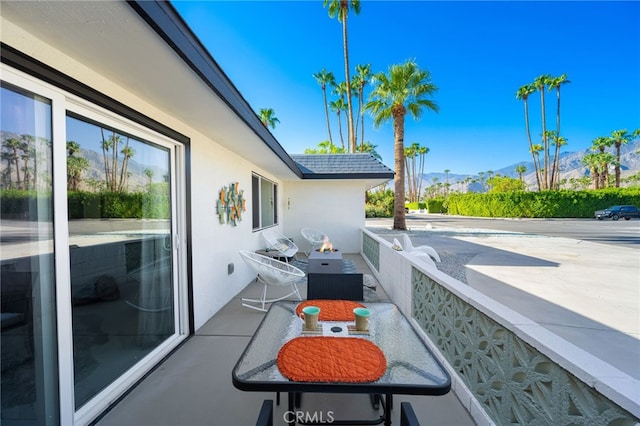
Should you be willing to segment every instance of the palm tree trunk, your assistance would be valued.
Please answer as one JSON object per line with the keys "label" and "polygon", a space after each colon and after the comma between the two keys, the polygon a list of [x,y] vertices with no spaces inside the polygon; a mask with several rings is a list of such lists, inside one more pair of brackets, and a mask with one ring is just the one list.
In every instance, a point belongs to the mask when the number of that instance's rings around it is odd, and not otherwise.
{"label": "palm tree trunk", "polygon": [[326,86],[322,85],[322,89],[324,104],[325,114],[326,118],[329,141],[333,144],[332,140],[332,136],[330,126],[329,114],[327,101],[326,92]]}
{"label": "palm tree trunk", "polygon": [[394,221],[393,230],[406,230],[405,207],[405,189],[404,176],[405,172],[404,167],[404,108],[402,105],[400,108],[394,107],[393,115],[394,123],[394,145],[395,167],[395,179],[396,177],[394,196]]}
{"label": "palm tree trunk", "polygon": [[19,164],[19,157],[17,152],[17,148],[13,147],[13,156],[16,169],[17,188],[20,189],[21,187],[21,178],[19,170],[20,169]]}
{"label": "palm tree trunk", "polygon": [[537,166],[536,161],[536,156],[534,152],[530,132],[529,120],[528,115],[528,101],[526,97],[524,100],[525,122],[526,129],[530,150],[532,156],[538,191],[540,193],[541,187],[540,171]]}
{"label": "palm tree trunk", "polygon": [[[559,146],[560,145],[556,144],[553,159],[553,163],[551,177],[551,188],[556,189],[557,182],[555,182],[559,180]],[[557,95],[557,102],[556,125],[556,137],[560,139],[560,85],[556,85]]]}
{"label": "palm tree trunk", "polygon": [[116,137],[114,132],[113,137],[113,150],[112,155],[113,153],[112,170],[112,188],[111,190],[115,192],[117,189],[117,182],[118,160],[118,146]]}
{"label": "palm tree trunk", "polygon": [[621,170],[620,166],[621,154],[621,142],[617,139],[615,143],[616,153],[617,163],[615,166],[615,187],[618,188],[620,187]]}
{"label": "palm tree trunk", "polygon": [[351,94],[351,85],[349,69],[349,63],[347,29],[347,18],[348,14],[346,10],[343,16],[343,38],[344,56],[345,68],[346,90],[348,113],[348,130],[349,152],[354,153],[356,152],[356,141],[354,131],[353,112]]}
{"label": "palm tree trunk", "polygon": [[410,158],[406,156],[406,153],[404,156],[404,164],[407,182],[406,180],[406,183],[408,191],[408,195],[409,201],[412,201],[412,183],[413,181],[410,174],[411,168],[410,170],[409,164]]}
{"label": "palm tree trunk", "polygon": [[[361,146],[363,146],[365,142],[364,135],[364,127],[365,129],[364,122],[364,109],[361,113]],[[360,94],[361,100],[360,98],[360,103],[363,104],[364,104],[363,90],[363,87]]]}
{"label": "palm tree trunk", "polygon": [[105,178],[105,185],[108,190],[109,186],[109,178],[110,176],[108,170],[108,160],[107,151],[106,146],[107,148],[107,142],[105,139],[104,133],[104,129],[102,128],[101,127],[102,142],[101,147],[102,145],[103,157],[104,164]]}
{"label": "palm tree trunk", "polygon": [[549,189],[549,150],[548,137],[546,131],[546,120],[545,113],[546,115],[545,107],[544,86],[540,89],[541,97],[541,108],[542,124],[543,146],[543,165],[544,169],[543,176],[543,181],[544,189]]}
{"label": "palm tree trunk", "polygon": [[341,141],[341,145],[344,151],[345,146],[341,124],[341,115],[339,111],[337,114],[339,128],[339,132]]}
{"label": "palm tree trunk", "polygon": [[361,96],[361,90],[362,89],[358,88],[358,97],[357,95],[358,103],[357,112],[355,121],[354,125],[356,140],[356,149],[360,152],[362,152],[362,143],[363,141],[360,142],[360,149],[357,149],[358,145],[357,140],[357,134],[360,120],[361,116],[362,105]]}
{"label": "palm tree trunk", "polygon": [[418,177],[416,167],[416,161],[418,153],[416,151],[416,153],[412,159],[412,174],[414,182],[413,183],[413,189],[414,191],[412,200],[415,202],[419,201],[418,199],[419,195],[417,190],[418,184]]}
{"label": "palm tree trunk", "polygon": [[419,165],[420,172],[418,180],[418,192],[417,197],[419,202],[421,195],[421,191],[422,183],[423,179],[422,179],[424,172],[424,158],[425,154],[420,154],[420,167]]}

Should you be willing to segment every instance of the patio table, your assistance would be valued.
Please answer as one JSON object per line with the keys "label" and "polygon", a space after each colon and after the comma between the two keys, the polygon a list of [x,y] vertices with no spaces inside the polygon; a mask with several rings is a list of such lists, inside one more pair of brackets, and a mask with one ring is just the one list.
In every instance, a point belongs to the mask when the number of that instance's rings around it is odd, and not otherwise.
{"label": "patio table", "polygon": [[[300,301],[280,301],[272,305],[233,369],[232,378],[235,387],[244,391],[263,391],[288,392],[289,412],[294,410],[294,395],[301,393],[341,393],[380,394],[386,397],[381,401],[384,409],[381,418],[371,423],[361,422],[357,424],[391,424],[392,398],[394,394],[429,395],[443,395],[449,392],[451,387],[450,376],[426,345],[411,324],[393,303],[362,302],[371,311],[368,334],[350,333],[347,327],[354,322],[321,322],[322,330],[315,334],[303,334],[302,321],[296,314],[296,308]],[[311,339],[321,336],[347,337],[364,339],[376,345],[386,357],[386,369],[379,379],[369,382],[353,381],[293,381],[284,376],[277,366],[278,353],[285,344],[301,336]],[[339,326],[342,330],[336,333],[330,329]]]}

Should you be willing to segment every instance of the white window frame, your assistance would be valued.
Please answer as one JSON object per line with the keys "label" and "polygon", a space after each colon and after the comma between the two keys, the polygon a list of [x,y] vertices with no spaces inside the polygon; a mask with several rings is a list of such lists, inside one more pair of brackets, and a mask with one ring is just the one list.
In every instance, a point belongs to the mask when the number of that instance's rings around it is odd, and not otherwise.
{"label": "white window frame", "polygon": [[[253,231],[257,231],[278,225],[279,221],[278,196],[279,198],[278,184],[272,180],[252,171],[252,191],[254,178],[258,179],[258,190],[257,194],[252,194],[252,227]],[[264,223],[265,216],[264,205],[265,204],[264,195],[262,189],[265,183],[271,187],[271,198],[270,212],[268,212],[273,218],[273,222],[268,224]],[[256,214],[259,223],[255,223]]]}

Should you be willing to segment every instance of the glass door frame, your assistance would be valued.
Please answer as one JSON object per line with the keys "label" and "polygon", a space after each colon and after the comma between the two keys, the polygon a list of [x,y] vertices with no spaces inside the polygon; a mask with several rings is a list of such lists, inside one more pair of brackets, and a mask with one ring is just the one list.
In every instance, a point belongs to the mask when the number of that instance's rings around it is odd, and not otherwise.
{"label": "glass door frame", "polygon": [[[52,367],[58,370],[57,396],[59,407],[59,424],[83,425],[91,422],[121,396],[182,342],[191,332],[192,315],[189,279],[190,257],[188,251],[188,213],[187,172],[188,148],[184,143],[130,119],[117,112],[113,112],[19,70],[2,63],[0,67],[2,80],[51,100],[52,115],[53,195],[53,224],[57,337],[58,365]],[[74,399],[74,377],[70,258],[67,194],[66,137],[66,124],[67,110],[86,117],[124,130],[169,149],[170,154],[171,220],[173,274],[174,285],[175,333],[86,404],[76,411]],[[56,384],[47,384],[48,390]]]}

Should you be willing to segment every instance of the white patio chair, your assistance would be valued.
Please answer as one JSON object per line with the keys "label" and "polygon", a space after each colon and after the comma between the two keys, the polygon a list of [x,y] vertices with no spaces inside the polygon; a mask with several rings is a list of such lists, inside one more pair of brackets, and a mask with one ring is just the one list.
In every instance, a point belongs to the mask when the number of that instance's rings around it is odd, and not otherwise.
{"label": "white patio chair", "polygon": [[438,262],[442,262],[438,254],[435,249],[428,245],[416,246],[414,247],[408,234],[403,234],[403,246],[405,251],[412,252],[421,252],[425,253]]}
{"label": "white patio chair", "polygon": [[[242,298],[242,306],[261,311],[267,311],[266,305],[270,303],[285,299],[292,296],[296,296],[298,300],[302,300],[296,282],[305,277],[305,273],[301,270],[289,264],[270,257],[243,250],[238,252],[249,267],[251,267],[257,274],[257,280],[264,284],[261,299]],[[272,299],[267,299],[267,286],[280,286],[278,287],[290,286],[291,291],[287,294],[278,298]]]}
{"label": "white patio chair", "polygon": [[328,236],[320,230],[312,228],[304,228],[300,230],[303,237],[310,245],[309,249],[306,253],[308,257],[311,252],[316,249],[321,247],[325,239],[328,239]]}
{"label": "white patio chair", "polygon": [[409,255],[413,256],[417,260],[421,260],[433,267],[436,268],[435,262],[428,254],[423,251],[416,250],[412,250],[412,251],[404,249],[402,244],[395,238],[394,238],[392,246],[394,250],[402,251],[406,251]]}
{"label": "white patio chair", "polygon": [[287,263],[289,258],[293,257],[294,258],[299,249],[293,241],[273,229],[262,231],[261,235],[265,243],[267,249],[277,251],[281,257],[284,257]]}

